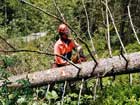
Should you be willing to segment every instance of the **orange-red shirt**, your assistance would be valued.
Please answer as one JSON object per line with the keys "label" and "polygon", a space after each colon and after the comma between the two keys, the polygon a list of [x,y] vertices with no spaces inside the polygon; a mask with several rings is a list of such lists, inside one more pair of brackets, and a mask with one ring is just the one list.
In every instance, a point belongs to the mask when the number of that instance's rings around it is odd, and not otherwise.
{"label": "orange-red shirt", "polygon": [[[62,55],[63,56],[70,60],[72,54],[72,50],[76,47],[75,43],[71,40],[69,38],[67,42],[64,42],[60,39],[55,43],[54,48],[54,54]],[[55,57],[55,63],[58,64],[62,64],[66,63],[66,61],[60,57],[56,56]]]}

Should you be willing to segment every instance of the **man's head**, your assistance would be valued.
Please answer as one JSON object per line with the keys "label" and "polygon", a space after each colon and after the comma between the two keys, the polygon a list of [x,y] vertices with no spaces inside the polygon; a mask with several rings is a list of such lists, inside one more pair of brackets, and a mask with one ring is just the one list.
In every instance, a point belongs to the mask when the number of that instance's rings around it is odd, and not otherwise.
{"label": "man's head", "polygon": [[61,38],[67,39],[69,34],[70,34],[70,31],[68,27],[64,24],[60,24],[58,28],[58,32]]}

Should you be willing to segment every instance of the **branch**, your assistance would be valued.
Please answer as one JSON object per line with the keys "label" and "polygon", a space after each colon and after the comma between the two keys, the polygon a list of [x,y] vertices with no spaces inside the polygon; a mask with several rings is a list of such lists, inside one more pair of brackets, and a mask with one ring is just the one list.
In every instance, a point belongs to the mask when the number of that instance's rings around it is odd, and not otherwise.
{"label": "branch", "polygon": [[100,78],[97,78],[95,83],[94,90],[94,98],[93,98],[95,102],[96,98],[96,92],[99,79]]}
{"label": "branch", "polygon": [[1,36],[0,35],[0,39],[2,39],[8,46],[14,50],[16,50],[16,48],[12,46],[8,41],[7,43],[7,40]]}
{"label": "branch", "polygon": [[86,80],[82,79],[80,89],[78,99],[78,105],[80,105],[81,99],[80,100],[82,92],[84,83],[85,81]]}
{"label": "branch", "polygon": [[131,26],[134,33],[136,39],[139,45],[140,43],[140,41],[135,30],[132,20],[130,12],[129,4],[127,7],[128,11],[128,14],[130,21]]}
{"label": "branch", "polygon": [[[112,57],[112,53],[110,41],[110,36],[109,23],[108,11],[107,8],[106,9],[106,16],[107,28],[107,41],[109,52],[110,57]],[[108,1],[106,0],[106,7],[108,6]]]}
{"label": "branch", "polygon": [[[89,36],[91,41],[91,45],[93,49],[93,51],[96,52],[92,39],[90,31],[89,27],[90,28],[88,15],[87,12],[85,5],[84,0],[82,0],[82,3],[84,8],[87,21],[88,33]],[[95,56],[98,57],[96,53],[95,54]]]}
{"label": "branch", "polygon": [[115,24],[115,22],[111,12],[108,6],[107,4],[106,6],[106,2],[105,4],[102,0],[102,2],[106,7],[109,13],[114,27],[119,40],[124,52],[126,53],[126,51],[123,43],[120,37],[119,33]]}
{"label": "branch", "polygon": [[28,5],[32,7],[41,11],[49,16],[50,16],[60,21],[61,22],[65,22],[63,20],[52,14],[48,12],[47,12],[44,10],[30,3],[25,0],[19,0],[19,1]]}
{"label": "branch", "polygon": [[56,3],[56,0],[53,0],[54,6],[55,6],[57,10],[60,15],[60,16],[65,23],[66,21],[62,13]]}
{"label": "branch", "polygon": [[30,50],[0,50],[0,52],[9,53],[7,52],[12,53],[16,53],[23,52],[34,53],[41,54],[45,55],[56,56],[60,57],[68,62],[79,70],[81,69],[77,66],[71,61],[65,57],[61,55],[49,53],[40,51]]}

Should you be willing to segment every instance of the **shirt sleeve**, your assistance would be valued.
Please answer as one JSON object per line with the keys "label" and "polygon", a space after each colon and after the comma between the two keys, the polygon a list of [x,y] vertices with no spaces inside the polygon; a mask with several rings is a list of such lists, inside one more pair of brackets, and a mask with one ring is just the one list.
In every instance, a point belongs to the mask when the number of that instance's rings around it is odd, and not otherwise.
{"label": "shirt sleeve", "polygon": [[[55,57],[55,63],[60,64],[65,64],[67,62],[65,60],[60,57],[56,56]],[[55,45],[54,48],[54,54],[61,55],[62,55],[61,52],[61,50],[59,46],[57,45]]]}

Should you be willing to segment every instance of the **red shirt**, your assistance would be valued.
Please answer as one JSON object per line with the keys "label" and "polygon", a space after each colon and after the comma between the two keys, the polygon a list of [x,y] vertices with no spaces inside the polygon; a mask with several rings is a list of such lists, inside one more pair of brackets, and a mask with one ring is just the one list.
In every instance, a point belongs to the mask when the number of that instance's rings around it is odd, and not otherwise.
{"label": "red shirt", "polygon": [[[69,38],[67,42],[65,42],[60,39],[55,43],[54,48],[54,54],[62,55],[63,56],[70,60],[72,54],[72,50],[76,47],[75,43],[70,39]],[[66,61],[60,57],[56,56],[55,57],[55,63],[58,64],[62,64],[66,63]]]}

